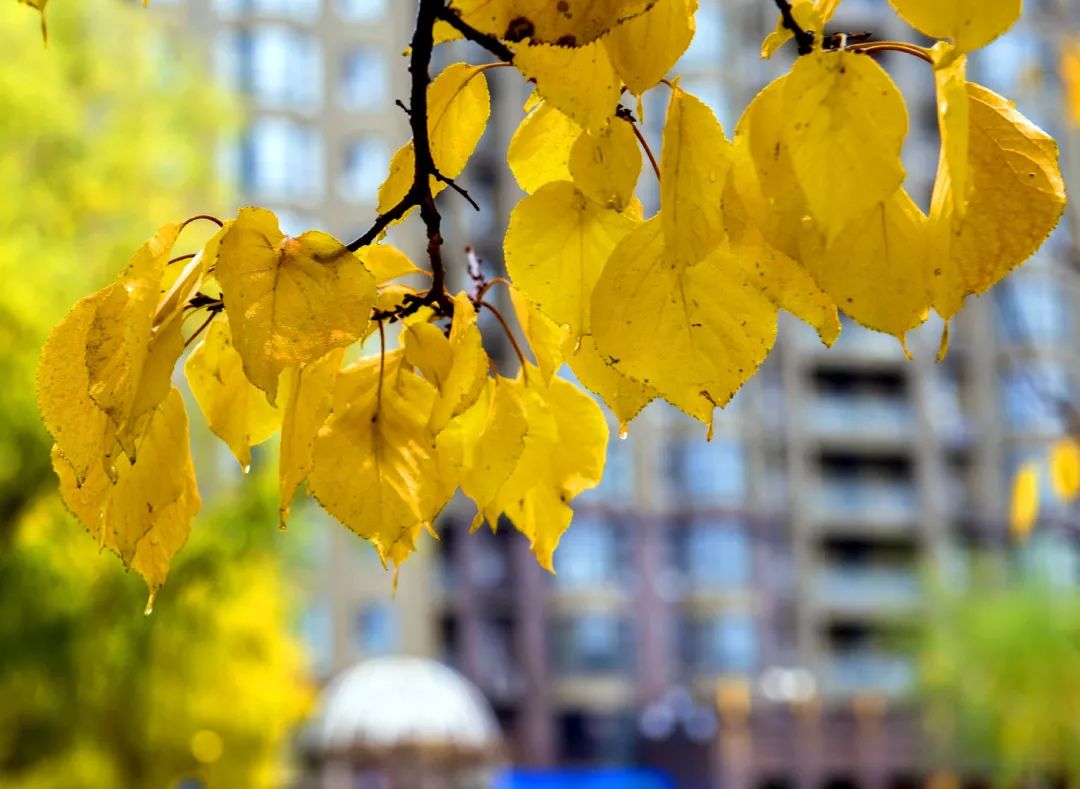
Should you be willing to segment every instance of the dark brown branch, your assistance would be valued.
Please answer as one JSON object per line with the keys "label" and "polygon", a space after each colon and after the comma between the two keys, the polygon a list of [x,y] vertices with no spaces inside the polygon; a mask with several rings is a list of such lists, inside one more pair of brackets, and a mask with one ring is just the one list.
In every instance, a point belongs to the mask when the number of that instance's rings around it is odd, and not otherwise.
{"label": "dark brown branch", "polygon": [[496,37],[481,32],[471,27],[462,20],[456,11],[443,5],[438,12],[438,18],[448,24],[463,36],[467,40],[477,44],[490,53],[504,62],[509,63],[513,61],[514,54],[512,50]]}
{"label": "dark brown branch", "polygon": [[799,55],[806,55],[813,51],[814,36],[813,32],[802,29],[794,17],[790,0],[774,0],[779,10],[782,18],[784,27],[792,33],[795,39]]}
{"label": "dark brown branch", "polygon": [[478,212],[481,210],[480,207],[464,187],[457,184],[455,180],[446,176],[437,170],[434,175],[438,180],[451,188],[460,195]]}

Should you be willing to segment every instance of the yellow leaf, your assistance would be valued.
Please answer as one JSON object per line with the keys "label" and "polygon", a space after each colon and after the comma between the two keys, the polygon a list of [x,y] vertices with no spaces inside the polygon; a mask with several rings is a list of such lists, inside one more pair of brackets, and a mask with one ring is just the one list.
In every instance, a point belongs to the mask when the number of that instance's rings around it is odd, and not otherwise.
{"label": "yellow leaf", "polygon": [[1080,128],[1080,38],[1072,37],[1061,46],[1060,69],[1060,74],[1065,96],[1066,119],[1070,128],[1074,130]]}
{"label": "yellow leaf", "polygon": [[618,211],[626,209],[633,197],[642,166],[642,155],[630,123],[616,119],[600,132],[584,132],[580,134],[570,153],[568,167],[576,186],[590,198],[602,206]]}
{"label": "yellow leaf", "polygon": [[589,298],[606,261],[617,243],[634,227],[635,222],[625,214],[606,209],[592,201],[571,183],[555,182],[522,199],[512,212],[504,242],[506,267],[516,286],[556,323],[569,326],[572,336],[577,337],[588,330]]}
{"label": "yellow leaf", "polygon": [[1016,110],[1015,105],[985,88],[968,82],[970,121],[968,206],[963,218],[954,210],[958,199],[950,182],[948,168],[939,167],[931,210],[931,224],[935,242],[935,264],[931,283],[936,311],[947,319],[960,310],[967,294],[982,294],[1014,268],[1029,258],[1041,245],[1059,221],[1066,203],[1065,185],[1058,165],[1058,149],[1055,141]]}
{"label": "yellow leaf", "polygon": [[838,238],[819,256],[806,256],[804,265],[824,292],[847,314],[864,326],[901,337],[909,330],[925,321],[930,307],[929,272],[935,261],[930,253],[930,239],[926,218],[902,188],[845,228]]}
{"label": "yellow leaf", "polygon": [[970,51],[985,46],[1008,30],[1020,16],[1022,8],[1022,0],[950,0],[944,3],[937,0],[888,0],[896,12],[911,26],[933,38],[950,38],[962,51]]}
{"label": "yellow leaf", "polygon": [[166,264],[179,231],[179,225],[171,224],[161,227],[154,236],[137,250],[116,282],[104,289],[87,332],[85,361],[89,376],[89,395],[110,418],[120,433],[125,451],[134,451],[133,428],[138,418],[157,405],[169,393],[172,368],[182,349],[178,324],[172,324],[173,332],[165,331],[158,350],[172,359],[158,360],[147,368],[148,352]]}
{"label": "yellow leaf", "polygon": [[653,7],[643,14],[625,22],[614,29],[604,39],[604,45],[618,74],[634,94],[640,95],[657,84],[679,60],[689,45],[695,33],[694,15],[698,6],[697,0],[658,0]]}
{"label": "yellow leaf", "polygon": [[620,424],[620,430],[624,431],[631,420],[658,395],[651,387],[625,375],[600,354],[591,335],[584,335],[575,353],[567,356],[567,363],[580,383],[599,397],[606,404]]}
{"label": "yellow leaf", "polygon": [[544,382],[548,382],[563,364],[564,357],[571,342],[571,337],[566,328],[557,324],[541,312],[537,306],[514,286],[509,292],[518,322],[531,350]]}
{"label": "yellow leaf", "polygon": [[785,119],[785,87],[788,77],[780,77],[760,91],[746,108],[736,127],[732,175],[733,183],[747,214],[768,242],[790,258],[801,260],[804,248],[810,250],[823,245],[817,226],[809,216],[809,209],[792,165],[789,146],[783,134]]}
{"label": "yellow leaf", "polygon": [[721,205],[724,186],[733,161],[731,147],[712,111],[696,97],[677,88],[672,91],[664,129],[660,169],[660,213],[666,245],[671,256],[682,265],[691,265],[703,259],[726,238]]}
{"label": "yellow leaf", "polygon": [[1063,501],[1068,502],[1075,500],[1080,493],[1080,446],[1074,438],[1066,438],[1055,443],[1050,452],[1050,473],[1052,486],[1055,492]]}
{"label": "yellow leaf", "polygon": [[454,298],[454,311],[448,343],[451,356],[451,363],[443,380],[438,386],[439,396],[431,411],[428,424],[429,429],[436,433],[443,429],[449,420],[463,411],[474,403],[482,391],[490,369],[490,361],[483,347],[475,309],[467,294],[461,291]]}
{"label": "yellow leaf", "polygon": [[[463,63],[456,63],[449,66],[432,81],[427,90],[428,110],[428,129],[431,154],[436,167],[447,178],[456,179],[463,171],[486,127],[490,111],[490,96],[483,68]],[[412,140],[397,151],[391,159],[389,175],[380,187],[378,195],[378,212],[384,213],[399,203],[407,194],[413,183],[415,167],[415,155]],[[432,176],[431,185],[433,194],[440,192],[446,185]]]}
{"label": "yellow leaf", "polygon": [[787,311],[815,328],[825,346],[831,346],[839,335],[841,327],[836,304],[817,284],[807,270],[795,260],[781,252],[769,243],[750,219],[734,185],[734,178],[729,178],[724,197],[724,216],[736,262],[743,272],[746,279],[757,287],[778,307]]}
{"label": "yellow leaf", "polygon": [[505,382],[515,390],[524,409],[528,426],[523,449],[516,466],[483,513],[486,520],[494,526],[500,513],[505,514],[528,539],[539,564],[553,572],[552,557],[561,536],[573,518],[568,502],[582,492],[599,484],[605,462],[608,437],[606,419],[593,399],[563,379],[555,377],[545,386],[536,368],[528,367],[514,382]]}
{"label": "yellow leaf", "polygon": [[285,396],[281,430],[279,470],[279,489],[280,493],[279,516],[281,525],[285,526],[296,489],[307,479],[312,467],[313,448],[317,432],[331,414],[336,379],[345,353],[344,347],[333,350],[320,359],[303,367],[291,367],[282,372],[282,380]]}
{"label": "yellow leaf", "polygon": [[137,460],[131,464],[120,464],[115,485],[110,481],[100,466],[95,466],[80,486],[69,464],[55,447],[53,453],[53,466],[60,478],[60,492],[69,509],[102,545],[116,552],[126,565],[141,573],[153,595],[165,581],[172,558],[187,540],[191,522],[201,506],[191,460],[186,416],[181,395],[174,388],[151,414],[141,442]]}
{"label": "yellow leaf", "polygon": [[406,361],[419,370],[423,377],[438,389],[443,386],[448,375],[453,361],[453,353],[448,339],[436,325],[422,322],[410,322],[403,330],[401,336]]}
{"label": "yellow leaf", "polygon": [[379,243],[359,250],[356,254],[374,277],[376,285],[382,286],[398,278],[422,271],[402,252],[391,244]]}
{"label": "yellow leaf", "polygon": [[755,287],[746,282],[728,250],[722,246],[700,263],[688,267],[678,263],[664,245],[659,218],[652,218],[626,237],[613,253],[594,291],[592,310],[592,333],[600,353],[627,375],[653,387],[661,396],[688,414],[708,424],[716,407],[725,405],[762,362],[775,340],[777,307]]}
{"label": "yellow leaf", "polygon": [[330,236],[313,230],[294,238],[281,234],[275,215],[264,209],[244,207],[222,240],[216,272],[231,325],[234,346],[244,361],[244,372],[252,383],[267,393],[268,402],[275,404],[279,373],[286,367],[310,363],[326,355],[331,349],[349,345],[365,333],[376,297],[375,280],[355,255]]}
{"label": "yellow leaf", "polygon": [[221,316],[212,322],[204,338],[189,357],[185,365],[185,374],[193,394],[203,413],[212,432],[227,444],[245,474],[249,470],[251,462],[251,447],[268,439],[281,426],[281,412],[268,404],[263,393],[249,382],[243,371],[243,361],[233,345],[227,317]]}
{"label": "yellow leaf", "polygon": [[434,438],[426,424],[437,393],[432,385],[398,365],[396,371],[384,371],[381,379],[378,358],[358,366],[352,374],[348,368],[339,374],[331,417],[319,432],[315,442],[312,468],[308,478],[309,489],[323,508],[358,535],[371,541],[384,559],[399,563],[414,542],[417,524],[430,524],[447,500],[440,485]]}
{"label": "yellow leaf", "polygon": [[165,322],[182,311],[189,299],[196,294],[206,275],[207,270],[216,263],[220,247],[220,242],[233,222],[227,221],[203,246],[196,254],[194,258],[185,263],[165,290],[165,294],[158,306],[154,321],[155,326]]}
{"label": "yellow leaf", "polygon": [[1023,540],[1029,535],[1036,522],[1039,512],[1039,483],[1036,463],[1028,462],[1022,465],[1013,479],[1009,520],[1010,530],[1016,539]]}
{"label": "yellow leaf", "polygon": [[524,408],[512,384],[505,379],[497,377],[485,379],[485,386],[477,402],[452,420],[436,439],[441,457],[448,459],[455,468],[453,479],[461,486],[462,492],[475,502],[479,513],[489,509],[498,493],[515,468],[524,448],[524,439],[528,427]]}
{"label": "yellow leaf", "polygon": [[653,4],[654,0],[528,0],[454,0],[448,5],[460,14],[465,22],[481,31],[512,42],[527,39],[569,47],[580,46],[598,38],[621,22],[643,12]]}
{"label": "yellow leaf", "polygon": [[792,167],[811,211],[830,243],[837,238],[846,225],[860,218],[900,187],[905,175],[899,156],[907,130],[907,115],[902,96],[887,73],[866,54],[817,51],[797,59],[784,85],[784,126],[782,134],[788,145]]}
{"label": "yellow leaf", "polygon": [[968,198],[970,113],[966,87],[966,58],[950,45],[940,41],[932,50],[937,98],[937,109],[939,132],[941,140],[941,166],[946,169],[954,194],[959,196],[955,201],[954,209],[958,217],[962,219],[966,212]]}
{"label": "yellow leaf", "polygon": [[93,471],[102,469],[102,462],[107,443],[111,446],[115,429],[104,412],[90,399],[88,371],[85,363],[88,331],[99,304],[106,296],[103,290],[78,301],[69,313],[52,330],[43,348],[37,371],[37,403],[45,425],[55,442],[55,449],[71,468],[75,485],[81,485]]}
{"label": "yellow leaf", "polygon": [[589,131],[600,131],[614,114],[620,97],[621,83],[602,44],[597,42],[575,49],[555,46],[519,44],[515,47],[514,64],[526,78],[535,81],[538,95]]}
{"label": "yellow leaf", "polygon": [[574,121],[547,102],[542,102],[525,116],[509,142],[507,153],[507,163],[521,189],[530,194],[549,182],[572,180],[569,165],[571,151],[582,130]]}

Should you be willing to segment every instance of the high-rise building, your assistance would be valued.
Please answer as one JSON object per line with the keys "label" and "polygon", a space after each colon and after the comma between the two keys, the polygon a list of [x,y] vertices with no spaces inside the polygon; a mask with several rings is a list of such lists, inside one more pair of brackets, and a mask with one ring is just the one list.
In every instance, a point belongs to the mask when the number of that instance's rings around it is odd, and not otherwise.
{"label": "high-rise building", "polygon": [[[916,786],[930,768],[911,701],[916,669],[903,640],[905,626],[927,608],[927,579],[961,582],[968,547],[1005,541],[1006,492],[1013,469],[1067,427],[1057,401],[1075,395],[1077,279],[1062,273],[1072,243],[1063,229],[1005,286],[970,304],[952,328],[952,347],[944,363],[934,363],[942,323],[935,320],[909,337],[914,360],[907,362],[896,340],[848,324],[834,349],[823,349],[810,329],[789,318],[782,321],[780,342],[760,372],[718,417],[711,443],[700,426],[660,403],[650,407],[620,440],[615,425],[602,487],[579,498],[576,519],[556,553],[556,577],[541,571],[516,531],[466,535],[470,515],[450,508],[439,543],[429,542],[405,565],[396,599],[373,551],[341,529],[317,522],[305,629],[322,677],[364,656],[399,651],[438,656],[458,668],[488,695],[507,733],[515,762],[523,765],[649,763],[668,769],[688,786]],[[174,12],[205,37],[219,78],[248,96],[244,128],[221,155],[248,200],[277,210],[287,231],[319,227],[346,238],[367,228],[390,154],[408,136],[404,115],[393,102],[407,94],[404,48],[410,36],[414,2],[393,0],[188,0]],[[764,0],[700,0],[697,38],[678,68],[684,87],[712,105],[728,134],[751,96],[786,66],[756,59],[757,44],[775,22],[775,5]],[[442,197],[451,259],[469,242],[497,268],[507,213],[521,195],[501,160],[529,88],[512,73],[491,72],[493,119],[463,181],[485,209],[478,215],[449,191]],[[1022,25],[972,61],[972,75],[1007,95],[1030,97],[1020,108],[1052,131],[1059,130],[1055,51],[1076,10],[1047,1],[1027,3]],[[938,151],[932,80],[927,65],[901,54],[881,58],[908,98],[911,133],[904,152],[912,195],[926,207]],[[884,0],[846,0],[832,28],[913,40]],[[1048,534],[1034,544],[1071,583],[1079,577],[1070,543]],[[666,98],[661,92],[645,106],[645,134],[657,142]],[[646,171],[640,191],[644,203],[655,207],[655,185]]]}

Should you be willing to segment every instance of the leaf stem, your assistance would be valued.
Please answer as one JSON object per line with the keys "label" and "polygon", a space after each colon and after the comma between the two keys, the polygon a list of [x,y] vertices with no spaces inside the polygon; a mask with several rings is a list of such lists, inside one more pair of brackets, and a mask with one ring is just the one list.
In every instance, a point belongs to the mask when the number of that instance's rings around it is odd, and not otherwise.
{"label": "leaf stem", "polygon": [[220,228],[224,227],[224,223],[216,217],[206,214],[199,214],[188,218],[180,225],[180,231],[184,230],[188,225],[198,220],[206,220],[215,223]]}
{"label": "leaf stem", "polygon": [[892,41],[870,41],[846,45],[842,50],[867,54],[884,51],[892,51],[907,54],[921,59],[928,63],[933,63],[932,57],[926,48],[906,42]]}
{"label": "leaf stem", "polygon": [[186,340],[183,346],[185,349],[191,345],[210,324],[218,314],[219,310],[210,309],[207,317]]}
{"label": "leaf stem", "polygon": [[639,127],[633,118],[620,114],[617,116],[629,123],[639,143],[646,155],[651,165],[657,181],[660,181],[660,168],[653,152],[647,140]]}
{"label": "leaf stem", "polygon": [[519,360],[523,374],[526,375],[527,362],[523,352],[508,323],[502,314],[495,306],[488,302],[484,301],[479,301],[480,307],[485,307],[491,311],[501,325]]}

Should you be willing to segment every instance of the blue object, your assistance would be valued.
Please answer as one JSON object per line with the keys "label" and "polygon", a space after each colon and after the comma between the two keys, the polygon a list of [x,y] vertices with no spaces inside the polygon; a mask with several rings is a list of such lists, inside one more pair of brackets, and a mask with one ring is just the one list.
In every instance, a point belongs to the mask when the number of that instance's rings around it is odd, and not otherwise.
{"label": "blue object", "polygon": [[674,784],[669,777],[658,771],[639,769],[591,770],[559,770],[510,770],[500,775],[495,784],[495,789],[674,789]]}

